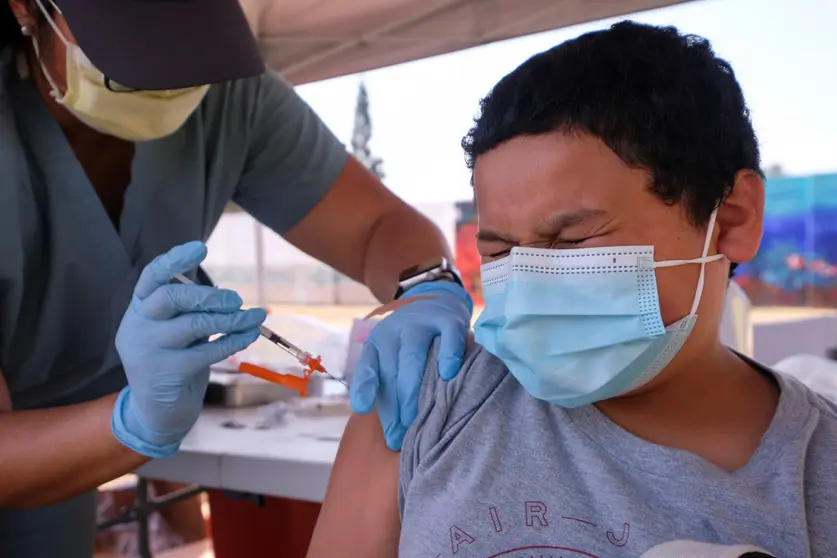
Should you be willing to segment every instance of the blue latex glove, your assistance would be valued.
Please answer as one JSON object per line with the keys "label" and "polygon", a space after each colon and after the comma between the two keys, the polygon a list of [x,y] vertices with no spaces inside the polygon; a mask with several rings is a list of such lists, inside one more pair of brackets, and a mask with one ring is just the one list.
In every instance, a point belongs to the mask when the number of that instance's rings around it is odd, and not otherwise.
{"label": "blue latex glove", "polygon": [[417,416],[419,395],[429,351],[435,339],[440,338],[438,353],[439,376],[446,381],[456,376],[461,366],[473,309],[473,302],[465,289],[453,282],[436,281],[420,284],[406,292],[402,299],[424,296],[433,297],[426,300],[417,300],[396,310],[373,328],[362,350],[351,384],[351,404],[355,413],[366,414],[376,408],[382,425],[387,446],[394,451],[400,451],[404,435]]}
{"label": "blue latex glove", "polygon": [[[176,247],[152,261],[143,271],[136,285],[132,299],[116,335],[116,347],[121,358],[129,385],[120,394],[113,412],[111,425],[114,436],[128,448],[152,458],[168,457],[176,452],[182,440],[197,420],[208,383],[210,365],[221,361],[250,345],[259,335],[258,326],[267,318],[264,309],[241,310],[242,300],[236,292],[197,285],[170,284],[175,273],[187,273],[197,267],[206,257],[207,249],[203,243],[193,242]],[[207,339],[214,334],[227,334],[213,341]]]}

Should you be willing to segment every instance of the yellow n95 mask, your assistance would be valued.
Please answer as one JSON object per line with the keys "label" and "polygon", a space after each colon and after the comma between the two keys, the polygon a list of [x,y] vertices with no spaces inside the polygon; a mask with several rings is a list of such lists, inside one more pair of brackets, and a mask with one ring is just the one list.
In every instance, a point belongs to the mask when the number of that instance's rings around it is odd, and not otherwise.
{"label": "yellow n95 mask", "polygon": [[208,85],[175,90],[159,91],[129,90],[108,82],[104,74],[93,65],[78,45],[68,42],[40,0],[35,0],[56,34],[66,46],[66,92],[62,95],[55,82],[46,69],[40,54],[38,42],[34,36],[32,42],[43,73],[52,90],[51,94],[55,100],[69,110],[78,120],[99,132],[129,141],[145,141],[157,139],[170,135],[179,129],[200,104],[209,89]]}

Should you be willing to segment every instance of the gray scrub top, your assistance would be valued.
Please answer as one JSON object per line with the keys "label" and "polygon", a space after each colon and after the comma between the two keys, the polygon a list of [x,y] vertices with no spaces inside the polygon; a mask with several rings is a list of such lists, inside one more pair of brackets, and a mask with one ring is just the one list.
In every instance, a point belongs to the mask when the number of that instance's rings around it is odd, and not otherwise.
{"label": "gray scrub top", "polygon": [[32,82],[21,70],[17,59],[7,50],[0,58],[0,329],[0,363],[16,410],[81,402],[115,392],[126,383],[114,345],[115,333],[140,270],[157,255],[185,241],[209,238],[228,201],[232,200],[280,235],[294,226],[327,192],[346,163],[347,151],[291,86],[271,72],[255,78],[212,86],[201,106],[176,134],[156,141],[138,143],[118,231],[114,227],[61,130],[44,105]]}

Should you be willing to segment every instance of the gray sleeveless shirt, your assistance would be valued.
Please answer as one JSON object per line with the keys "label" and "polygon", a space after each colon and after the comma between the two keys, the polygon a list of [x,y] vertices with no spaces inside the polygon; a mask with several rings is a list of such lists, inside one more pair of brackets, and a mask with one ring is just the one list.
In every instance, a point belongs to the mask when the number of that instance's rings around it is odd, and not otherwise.
{"label": "gray sleeveless shirt", "polygon": [[498,359],[472,344],[460,374],[451,382],[441,382],[435,370],[427,370],[421,395],[419,417],[407,434],[401,456],[399,497],[403,519],[399,556],[437,558],[454,556],[540,558],[657,556],[675,541],[698,541],[723,545],[752,545],[780,558],[837,557],[837,464],[837,413],[835,407],[793,380],[777,374],[782,393],[774,420],[749,465],[731,474],[687,452],[654,445],[621,429],[592,406],[566,410],[530,397]]}

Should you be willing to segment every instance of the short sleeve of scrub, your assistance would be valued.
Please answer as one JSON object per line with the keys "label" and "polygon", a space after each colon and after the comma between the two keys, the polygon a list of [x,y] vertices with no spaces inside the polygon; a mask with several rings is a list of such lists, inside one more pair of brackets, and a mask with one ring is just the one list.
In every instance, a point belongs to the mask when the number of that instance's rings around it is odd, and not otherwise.
{"label": "short sleeve of scrub", "polygon": [[285,80],[271,72],[266,72],[259,80],[251,114],[252,124],[249,147],[241,179],[234,195],[234,201],[259,221],[280,234],[287,232],[303,218],[326,194],[344,167],[347,157],[346,149],[311,108]]}

